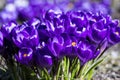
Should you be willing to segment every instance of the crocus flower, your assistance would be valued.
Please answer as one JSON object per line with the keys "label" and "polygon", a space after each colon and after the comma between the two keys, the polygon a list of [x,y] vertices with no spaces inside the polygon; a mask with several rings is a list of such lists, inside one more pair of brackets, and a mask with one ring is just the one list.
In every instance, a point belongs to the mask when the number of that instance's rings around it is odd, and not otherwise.
{"label": "crocus flower", "polygon": [[61,56],[65,56],[74,57],[77,55],[77,45],[78,41],[77,38],[73,37],[75,36],[70,36],[67,34],[62,34],[63,39],[64,41],[63,48],[61,52]]}
{"label": "crocus flower", "polygon": [[10,40],[12,36],[11,33],[14,28],[17,27],[17,23],[12,21],[13,22],[11,22],[4,24],[3,25],[1,28],[1,32],[2,32],[4,37]]}
{"label": "crocus flower", "polygon": [[64,44],[63,39],[60,35],[59,37],[54,37],[53,39],[49,39],[48,44],[47,43],[48,48],[52,54],[52,56],[59,58],[61,55],[60,54],[63,48],[63,42]]}
{"label": "crocus flower", "polygon": [[[75,27],[74,35],[78,37],[86,37],[88,32],[87,28],[88,30],[88,24],[87,15],[81,11],[76,11],[78,12],[72,12],[72,14],[70,16],[71,22]],[[69,30],[68,29],[68,31],[69,31]],[[72,32],[73,32],[73,31],[72,30]]]}
{"label": "crocus flower", "polygon": [[[17,45],[15,46],[22,47],[34,47],[38,45],[39,43],[38,33],[36,29],[33,28],[35,27],[25,25],[21,25],[15,28],[14,29],[12,33],[13,37],[12,35],[13,42]],[[33,45],[33,43],[34,43],[34,44]]]}
{"label": "crocus flower", "polygon": [[78,46],[78,58],[80,59],[81,63],[81,65],[83,65],[89,61],[97,57],[100,52],[98,49],[96,52],[96,46],[92,44],[85,40],[86,41],[80,41],[78,44],[79,48]]}
{"label": "crocus flower", "polygon": [[[13,52],[11,48],[6,48],[6,53],[8,49],[9,50],[14,54],[18,51],[18,55],[16,55],[16,57],[17,61],[23,64],[28,65],[32,63],[33,66],[38,66],[44,68],[48,68],[55,64],[55,60],[57,62],[62,59],[66,56],[71,59],[72,57],[72,59],[76,57],[80,60],[81,66],[85,64],[89,61],[94,59],[105,50],[109,47],[119,42],[120,42],[120,37],[119,32],[120,34],[120,29],[118,26],[118,21],[116,20],[112,20],[110,16],[99,13],[84,12],[79,10],[80,11],[71,11],[64,13],[64,12],[60,10],[56,11],[52,10],[49,10],[39,18],[35,18],[31,20],[27,21],[20,25],[13,22],[9,24],[4,25],[1,27],[1,31],[6,41],[4,41],[5,45],[8,47],[12,45],[17,45],[12,47],[13,49],[13,47],[17,48],[16,52],[14,50]],[[0,38],[1,42],[3,40],[2,35]],[[8,45],[8,41],[12,43]]]}
{"label": "crocus flower", "polygon": [[42,68],[48,68],[52,66],[53,62],[52,61],[52,57],[49,55],[42,55],[39,53],[37,53],[35,59],[36,65]]}
{"label": "crocus flower", "polygon": [[35,56],[33,56],[35,65],[40,67],[43,68],[47,68],[51,67],[53,63],[52,56],[51,57],[49,49],[45,46],[44,42],[40,45],[39,46],[36,50],[35,50],[33,55]]}
{"label": "crocus flower", "polygon": [[120,27],[114,27],[116,28],[112,28],[110,31],[109,38],[108,38],[110,43],[113,45],[114,44],[118,43],[120,40]]}
{"label": "crocus flower", "polygon": [[16,60],[22,64],[26,65],[30,65],[31,63],[32,58],[33,54],[33,50],[30,48],[28,48],[24,47],[20,49],[17,56],[16,54],[15,56]]}
{"label": "crocus flower", "polygon": [[91,32],[90,36],[91,38],[94,42],[99,42],[103,40],[107,37],[108,33],[108,29],[105,24],[105,22],[106,21],[102,20],[100,21],[99,21],[93,24],[91,28],[90,26],[91,31],[89,32]]}

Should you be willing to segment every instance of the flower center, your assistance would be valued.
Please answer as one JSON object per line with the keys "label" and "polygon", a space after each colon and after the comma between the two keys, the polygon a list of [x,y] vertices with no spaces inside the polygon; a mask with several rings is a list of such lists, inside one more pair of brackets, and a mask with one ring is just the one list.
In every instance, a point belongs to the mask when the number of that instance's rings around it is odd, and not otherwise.
{"label": "flower center", "polygon": [[116,35],[119,35],[119,32],[115,32]]}
{"label": "flower center", "polygon": [[25,54],[23,54],[23,57],[27,57],[28,56],[25,52]]}
{"label": "flower center", "polygon": [[72,42],[71,44],[73,47],[76,46],[76,42]]}

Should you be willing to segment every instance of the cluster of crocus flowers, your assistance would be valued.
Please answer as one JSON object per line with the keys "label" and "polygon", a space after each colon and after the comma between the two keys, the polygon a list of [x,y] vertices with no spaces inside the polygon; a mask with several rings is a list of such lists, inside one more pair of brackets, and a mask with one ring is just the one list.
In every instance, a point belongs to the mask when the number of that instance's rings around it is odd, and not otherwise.
{"label": "cluster of crocus flowers", "polygon": [[18,20],[22,22],[25,20],[27,20],[31,19],[35,17],[40,18],[45,12],[46,11],[50,9],[54,9],[58,8],[65,12],[69,11],[70,10],[75,10],[73,11],[79,10],[90,11],[94,12],[98,12],[100,11],[106,14],[110,14],[111,8],[110,10],[111,2],[110,0],[109,1],[107,0],[103,0],[99,2],[99,1],[97,2],[89,0],[81,1],[83,0],[66,0],[68,1],[64,0],[33,0],[35,1],[31,0],[6,0],[6,2],[5,6],[0,12],[0,25],[2,25],[4,23],[11,21]]}
{"label": "cluster of crocus flowers", "polygon": [[[77,57],[80,63],[78,64],[82,67],[88,62],[95,59],[100,57],[108,48],[117,43],[120,42],[120,28],[118,25],[118,20],[112,20],[110,16],[109,15],[105,15],[101,13],[95,13],[79,11],[69,11],[65,13],[59,10],[53,11],[55,10],[49,10],[39,19],[35,18],[20,24],[14,22],[10,22],[6,24],[3,24],[3,25],[0,30],[0,53],[6,57],[4,58],[9,57],[8,55],[12,54],[17,61],[22,64],[28,66],[42,68],[42,69],[46,68],[50,74],[50,72],[54,69],[50,69],[55,67],[52,66],[57,66],[57,62],[58,64],[65,57],[69,58],[71,62]],[[9,50],[10,52],[7,51]]]}

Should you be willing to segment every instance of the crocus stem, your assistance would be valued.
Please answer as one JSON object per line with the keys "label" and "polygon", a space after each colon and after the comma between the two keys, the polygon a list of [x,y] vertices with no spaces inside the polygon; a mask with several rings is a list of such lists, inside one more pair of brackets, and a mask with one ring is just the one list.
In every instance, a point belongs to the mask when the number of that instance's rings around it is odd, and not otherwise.
{"label": "crocus stem", "polygon": [[14,64],[7,60],[7,64],[8,68],[10,71],[13,78],[13,80],[21,80],[20,77],[19,77],[17,72],[18,72],[16,69],[16,68],[15,64]]}
{"label": "crocus stem", "polygon": [[81,71],[82,73],[83,66],[80,66],[80,68],[76,76],[76,77],[81,76]]}
{"label": "crocus stem", "polygon": [[57,78],[55,74],[54,76],[54,80],[57,80]]}
{"label": "crocus stem", "polygon": [[98,60],[104,53],[108,48],[107,46],[103,51],[96,59]]}
{"label": "crocus stem", "polygon": [[40,79],[40,75],[39,70],[35,67],[31,67],[34,71],[38,79]]}

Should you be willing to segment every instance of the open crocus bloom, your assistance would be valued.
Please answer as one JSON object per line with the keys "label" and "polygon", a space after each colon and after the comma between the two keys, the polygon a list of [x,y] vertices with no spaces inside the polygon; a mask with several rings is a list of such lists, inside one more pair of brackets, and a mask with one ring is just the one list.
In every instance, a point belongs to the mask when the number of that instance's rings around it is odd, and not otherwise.
{"label": "open crocus bloom", "polygon": [[30,65],[32,60],[33,50],[30,48],[23,47],[23,48],[19,50],[18,55],[15,55],[15,56],[18,62],[19,61],[21,64]]}

